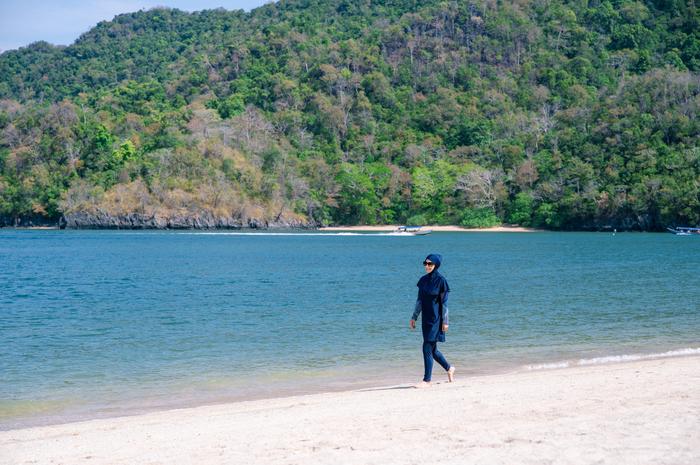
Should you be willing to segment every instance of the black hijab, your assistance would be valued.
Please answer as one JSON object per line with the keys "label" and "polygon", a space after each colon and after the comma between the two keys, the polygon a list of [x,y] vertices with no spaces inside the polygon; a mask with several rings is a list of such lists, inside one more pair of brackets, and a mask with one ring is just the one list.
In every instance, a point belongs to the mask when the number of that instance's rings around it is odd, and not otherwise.
{"label": "black hijab", "polygon": [[435,264],[433,271],[422,276],[418,282],[417,285],[422,292],[429,295],[437,295],[443,292],[449,292],[449,286],[446,280],[438,271],[442,261],[442,256],[438,254],[430,254],[424,259],[430,261]]}

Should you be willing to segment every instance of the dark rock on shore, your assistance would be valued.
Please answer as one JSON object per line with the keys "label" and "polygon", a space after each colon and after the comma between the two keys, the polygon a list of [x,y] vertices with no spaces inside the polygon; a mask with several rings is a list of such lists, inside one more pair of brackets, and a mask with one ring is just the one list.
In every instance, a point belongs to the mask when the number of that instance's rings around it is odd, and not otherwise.
{"label": "dark rock on shore", "polygon": [[212,229],[267,229],[271,228],[290,229],[310,229],[318,226],[315,222],[292,219],[277,218],[273,220],[262,218],[247,218],[214,216],[205,212],[194,215],[175,215],[171,216],[149,215],[134,213],[122,215],[114,215],[102,212],[93,213],[85,212],[77,212],[64,215],[64,220],[67,228],[72,229],[201,229],[205,230]]}

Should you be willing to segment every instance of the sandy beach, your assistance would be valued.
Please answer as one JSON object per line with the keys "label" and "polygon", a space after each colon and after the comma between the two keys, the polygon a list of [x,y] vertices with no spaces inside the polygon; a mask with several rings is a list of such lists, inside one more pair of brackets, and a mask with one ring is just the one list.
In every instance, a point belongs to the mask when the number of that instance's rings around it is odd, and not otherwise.
{"label": "sandy beach", "polygon": [[[543,230],[514,226],[502,226],[487,228],[465,228],[460,226],[450,225],[426,225],[421,228],[425,230],[431,230],[435,232],[539,232]],[[377,232],[388,232],[395,231],[400,225],[393,225],[365,226],[335,226],[318,228],[321,231]]]}
{"label": "sandy beach", "polygon": [[431,388],[418,390],[407,385],[197,407],[132,416],[0,432],[0,464],[222,464],[413,464],[434,462],[445,464],[700,464],[700,355],[614,364],[460,378],[451,385],[442,380]]}

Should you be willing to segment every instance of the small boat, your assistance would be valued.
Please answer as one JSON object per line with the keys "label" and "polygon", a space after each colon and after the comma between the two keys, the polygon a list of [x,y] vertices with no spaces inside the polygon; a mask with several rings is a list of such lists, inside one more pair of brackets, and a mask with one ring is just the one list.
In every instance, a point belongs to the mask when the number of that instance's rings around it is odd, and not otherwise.
{"label": "small boat", "polygon": [[673,228],[667,228],[668,231],[676,235],[686,236],[693,235],[700,235],[700,228],[686,227],[675,227]]}
{"label": "small boat", "polygon": [[425,230],[421,228],[423,227],[417,226],[399,226],[394,232],[399,234],[414,235],[425,235],[430,234],[433,230]]}

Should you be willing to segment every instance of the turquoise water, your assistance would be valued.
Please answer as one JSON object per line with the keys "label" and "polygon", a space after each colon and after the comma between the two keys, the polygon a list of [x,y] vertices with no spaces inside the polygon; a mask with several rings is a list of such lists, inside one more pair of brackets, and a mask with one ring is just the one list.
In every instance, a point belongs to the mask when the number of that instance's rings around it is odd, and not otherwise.
{"label": "turquoise water", "polygon": [[612,360],[621,355],[644,356],[700,347],[700,238],[664,234],[526,233],[436,233],[422,238],[371,234],[264,234],[96,231],[30,231],[0,230],[0,429],[195,404],[417,381],[422,375],[420,332],[407,329],[425,254],[432,252],[444,254],[443,272],[453,289],[450,298],[451,327],[442,350],[462,376]]}

